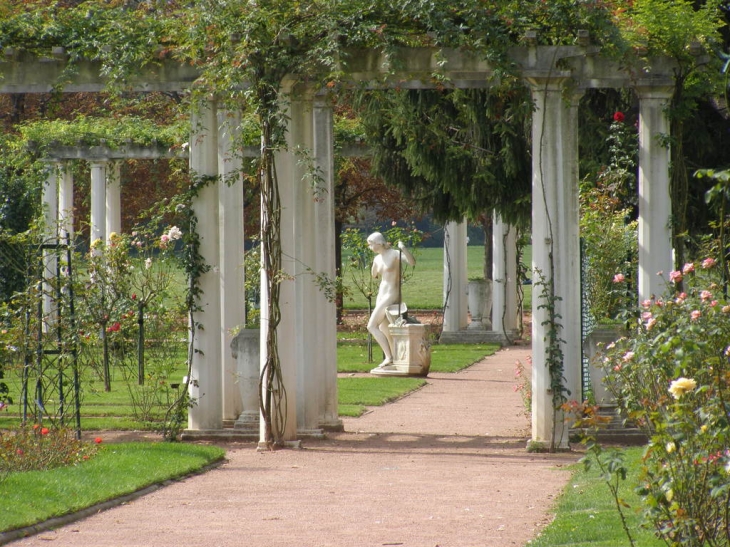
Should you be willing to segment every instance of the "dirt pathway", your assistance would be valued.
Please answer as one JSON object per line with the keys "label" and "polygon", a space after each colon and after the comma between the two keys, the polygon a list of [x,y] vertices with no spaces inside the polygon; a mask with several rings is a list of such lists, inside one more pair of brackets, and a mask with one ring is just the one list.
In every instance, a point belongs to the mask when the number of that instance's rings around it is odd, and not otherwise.
{"label": "dirt pathway", "polygon": [[374,409],[358,419],[345,419],[346,433],[331,434],[326,440],[304,442],[304,449],[257,453],[254,444],[228,444],[228,462],[215,470],[173,484],[131,502],[55,530],[11,543],[16,546],[177,546],[318,547],[402,546],[417,547],[475,546],[488,547],[523,546],[550,520],[551,505],[570,476],[563,467],[578,460],[579,454],[528,454],[524,448],[530,431],[519,394],[513,390],[515,361],[526,363],[530,348],[515,346],[504,350],[457,374],[429,374],[428,385],[400,401]]}

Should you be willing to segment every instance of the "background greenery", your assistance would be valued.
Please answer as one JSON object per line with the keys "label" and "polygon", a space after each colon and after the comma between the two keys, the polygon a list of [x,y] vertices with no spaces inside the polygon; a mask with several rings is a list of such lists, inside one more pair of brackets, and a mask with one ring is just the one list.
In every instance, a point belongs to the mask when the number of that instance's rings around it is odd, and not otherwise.
{"label": "background greenery", "polygon": [[[412,277],[402,284],[403,300],[410,309],[440,310],[443,304],[443,273],[444,253],[443,248],[423,247],[416,250],[416,257],[417,263],[414,269]],[[484,262],[485,251],[483,246],[468,245],[467,250],[467,278],[483,278]],[[345,270],[343,277],[343,283],[347,289],[349,296],[345,298],[344,307],[349,310],[362,309],[367,309],[367,299],[354,287],[349,271]],[[530,311],[531,303],[531,288],[528,284],[522,287],[525,292],[524,310]],[[524,251],[522,262],[530,269],[531,259],[531,249],[528,245]],[[373,286],[377,291],[377,283]]]}

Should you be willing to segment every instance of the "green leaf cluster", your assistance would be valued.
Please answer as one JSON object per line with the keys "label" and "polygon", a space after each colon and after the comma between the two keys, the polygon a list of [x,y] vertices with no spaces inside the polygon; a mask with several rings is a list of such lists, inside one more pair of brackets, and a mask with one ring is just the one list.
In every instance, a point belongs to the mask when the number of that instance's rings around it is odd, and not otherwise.
{"label": "green leaf cluster", "polygon": [[531,103],[527,89],[513,81],[511,85],[485,90],[434,90],[426,91],[400,90],[369,92],[363,95],[363,120],[373,151],[373,169],[390,184],[402,189],[406,195],[414,199],[422,211],[432,213],[437,221],[459,220],[466,216],[472,220],[495,209],[505,221],[520,224],[529,218],[529,197],[531,190],[531,162],[527,137]]}
{"label": "green leaf cluster", "polygon": [[22,139],[42,150],[53,144],[72,146],[86,146],[103,145],[114,149],[130,143],[143,146],[150,146],[154,145],[166,148],[179,146],[189,138],[190,128],[188,122],[180,122],[171,125],[161,126],[148,119],[137,117],[114,118],[110,117],[94,117],[80,115],[72,121],[60,120],[39,120],[24,124],[18,127]]}
{"label": "green leaf cluster", "polygon": [[663,296],[642,302],[628,335],[607,348],[598,360],[607,373],[606,382],[625,416],[644,430],[650,438],[644,458],[640,487],[645,520],[668,545],[728,545],[728,508],[730,504],[730,454],[727,449],[730,442],[730,424],[727,411],[730,398],[730,373],[728,350],[730,306],[718,283],[720,274],[716,259],[708,258],[698,264],[687,263],[682,270],[672,272],[670,285]]}

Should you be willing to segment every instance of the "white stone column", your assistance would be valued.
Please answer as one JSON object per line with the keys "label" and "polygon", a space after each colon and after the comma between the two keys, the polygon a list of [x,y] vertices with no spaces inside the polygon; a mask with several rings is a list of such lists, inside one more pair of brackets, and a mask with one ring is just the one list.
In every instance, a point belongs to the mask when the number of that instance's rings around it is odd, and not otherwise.
{"label": "white stone column", "polygon": [[67,233],[69,237],[73,241],[74,229],[73,190],[73,175],[67,164],[61,164],[61,177],[59,187],[59,201],[58,205],[59,215],[59,227],[63,238]]}
{"label": "white stone column", "polygon": [[[200,310],[195,312],[193,320],[201,326],[192,328],[193,352],[189,393],[195,402],[189,410],[188,428],[192,430],[213,430],[222,428],[222,395],[221,330],[219,226],[218,208],[219,200],[218,185],[214,179],[204,186],[192,203],[192,208],[197,220],[197,231],[200,241],[199,252],[210,269],[199,277],[198,281],[202,294],[198,303]],[[215,103],[211,101],[195,105],[191,116],[192,133],[190,139],[190,169],[192,177],[216,177],[218,165],[217,144],[217,124]]]}
{"label": "white stone column", "polygon": [[251,375],[246,371],[238,371],[238,362],[229,350],[235,329],[244,327],[245,321],[244,250],[243,183],[241,177],[241,154],[237,151],[235,140],[240,131],[241,118],[240,111],[218,110],[218,172],[220,176],[219,184],[220,274],[221,317],[222,377],[223,402],[222,415],[224,420],[236,420],[243,410],[242,392],[238,387],[242,385],[241,378]]}
{"label": "white stone column", "polygon": [[110,164],[111,168],[107,174],[107,180],[105,206],[106,217],[105,218],[105,237],[108,244],[110,235],[114,232],[120,234],[122,229],[121,216],[121,162],[115,161]]}
{"label": "white stone column", "polygon": [[639,301],[663,294],[667,287],[669,271],[673,270],[672,245],[670,180],[669,176],[670,160],[670,151],[665,138],[671,132],[666,110],[672,95],[672,87],[660,87],[658,88],[636,88],[640,101],[639,114],[639,167],[638,190],[639,195],[638,244],[638,285]]}
{"label": "white stone column", "polygon": [[[297,355],[297,348],[296,286],[295,275],[297,271],[295,260],[296,251],[294,233],[295,229],[296,197],[295,190],[301,178],[297,179],[297,159],[292,148],[275,152],[275,160],[281,209],[280,230],[282,261],[281,266],[282,274],[279,289],[279,298],[280,320],[276,330],[278,355],[281,369],[283,388],[286,393],[286,406],[278,411],[283,411],[284,415],[280,417],[284,424],[283,431],[277,432],[283,442],[294,442],[297,438],[297,391],[298,360],[304,357]],[[269,321],[267,283],[265,272],[261,273],[261,360],[262,370],[268,358],[268,350],[266,344]],[[291,108],[286,113],[290,118],[289,133],[287,137],[287,143],[297,142],[291,130],[300,127],[299,114]],[[265,447],[265,423],[262,417],[260,425],[260,448]]]}
{"label": "white stone column", "polygon": [[[317,273],[316,241],[321,235],[316,232],[315,203],[317,199],[325,199],[314,161],[314,130],[313,97],[309,91],[295,89],[290,95],[290,117],[287,138],[289,169],[290,177],[286,180],[279,178],[283,194],[287,184],[292,201],[289,215],[293,217],[292,232],[282,230],[282,240],[289,235],[293,244],[287,254],[293,258],[291,266],[294,276],[295,297],[293,306],[286,312],[282,308],[282,315],[289,312],[295,319],[293,340],[295,345],[297,436],[321,436],[320,421],[320,387],[325,378],[319,360],[321,348],[312,342],[318,341],[324,307],[320,300],[321,295],[315,277]],[[288,216],[285,210],[282,216]],[[280,336],[280,343],[285,341]]]}
{"label": "white stone column", "polygon": [[495,213],[493,224],[493,275],[494,279],[493,292],[492,324],[495,332],[504,334],[508,338],[514,336],[518,327],[517,298],[516,228],[504,222],[499,215]]}
{"label": "white stone column", "polygon": [[[53,245],[58,243],[58,184],[59,164],[49,162],[46,166],[46,179],[43,186],[42,195],[44,222],[44,243]],[[43,326],[45,332],[50,326],[55,323],[56,315],[54,280],[56,276],[58,264],[58,254],[52,249],[43,249],[43,274],[44,278],[43,289],[43,314],[44,318]]]}
{"label": "white stone column", "polygon": [[[577,144],[577,111],[578,97],[564,97],[563,82],[557,78],[531,79],[533,97],[536,107],[532,120],[533,157],[532,228],[533,321],[532,442],[563,448],[568,445],[568,432],[559,411],[553,422],[553,394],[548,366],[552,357],[562,362],[564,379],[563,384],[570,393],[565,395],[568,399],[580,396],[580,372],[581,366],[579,232]],[[546,306],[554,306],[559,338],[563,340],[559,345],[559,355],[549,355],[550,344],[548,339],[550,315]],[[545,298],[541,295],[551,282],[554,290],[554,298]]]}
{"label": "white stone column", "polygon": [[107,161],[95,161],[90,164],[91,178],[90,237],[90,245],[99,239],[106,242],[106,194],[107,186],[106,182],[107,174]]}
{"label": "white stone column", "polygon": [[444,227],[443,293],[444,305],[443,332],[447,333],[459,331],[466,328],[468,323],[467,300],[467,224],[464,220],[460,222],[448,222]]}
{"label": "white stone column", "polygon": [[[330,280],[334,281],[336,276],[335,261],[335,216],[334,190],[335,179],[334,156],[333,113],[332,107],[323,97],[317,96],[314,100],[314,133],[313,138],[315,166],[320,176],[319,185],[314,203],[315,223],[315,271],[325,275]],[[317,337],[315,363],[317,370],[319,397],[319,427],[329,430],[343,430],[343,425],[338,412],[337,359],[337,328],[336,305],[332,296],[328,299],[322,290],[316,292]]]}

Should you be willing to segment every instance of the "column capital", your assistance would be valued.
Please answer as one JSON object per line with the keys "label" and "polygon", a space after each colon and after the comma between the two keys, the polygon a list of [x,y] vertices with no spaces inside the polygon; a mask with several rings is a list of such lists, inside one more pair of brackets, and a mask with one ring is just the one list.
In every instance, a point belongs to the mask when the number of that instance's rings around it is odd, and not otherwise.
{"label": "column capital", "polygon": [[634,87],[635,92],[640,100],[667,100],[671,98],[674,92],[674,86],[668,85],[639,85]]}
{"label": "column capital", "polygon": [[539,94],[545,95],[559,93],[567,101],[576,104],[585,93],[585,89],[577,87],[574,80],[569,76],[558,74],[554,75],[538,76],[530,76],[525,78],[530,88],[533,98]]}

